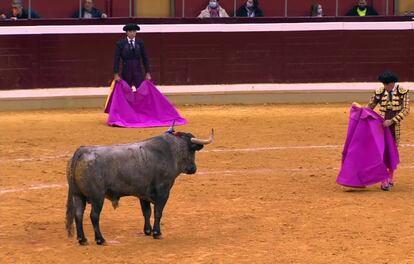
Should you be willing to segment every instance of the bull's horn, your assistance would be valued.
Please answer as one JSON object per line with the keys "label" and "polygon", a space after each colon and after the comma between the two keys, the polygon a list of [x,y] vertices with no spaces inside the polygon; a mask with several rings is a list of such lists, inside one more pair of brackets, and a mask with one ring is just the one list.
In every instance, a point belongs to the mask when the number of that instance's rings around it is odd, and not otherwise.
{"label": "bull's horn", "polygon": [[205,139],[191,138],[191,142],[195,144],[204,145],[212,143],[214,140],[214,131],[212,128],[211,133],[209,139]]}

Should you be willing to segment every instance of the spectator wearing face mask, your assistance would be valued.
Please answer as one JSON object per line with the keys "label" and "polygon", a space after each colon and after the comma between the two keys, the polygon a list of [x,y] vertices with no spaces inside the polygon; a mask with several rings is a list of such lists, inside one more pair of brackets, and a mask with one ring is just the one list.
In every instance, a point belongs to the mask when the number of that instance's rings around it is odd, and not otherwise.
{"label": "spectator wearing face mask", "polygon": [[259,5],[258,0],[247,0],[236,12],[236,16],[239,17],[263,17],[263,12],[259,7]]}
{"label": "spectator wearing face mask", "polygon": [[324,16],[323,11],[322,5],[318,3],[314,4],[313,4],[310,9],[310,16],[313,17],[322,17]]}
{"label": "spectator wearing face mask", "polygon": [[229,17],[229,16],[223,8],[219,5],[219,1],[217,0],[210,0],[208,5],[205,9],[201,11],[200,15],[197,17],[201,18],[218,17]]}

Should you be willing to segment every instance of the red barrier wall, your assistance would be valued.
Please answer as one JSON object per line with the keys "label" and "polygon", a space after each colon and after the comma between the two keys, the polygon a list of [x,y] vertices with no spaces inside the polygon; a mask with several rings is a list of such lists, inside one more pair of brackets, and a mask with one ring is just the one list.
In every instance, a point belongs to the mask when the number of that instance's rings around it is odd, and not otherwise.
{"label": "red barrier wall", "polygon": [[[414,81],[414,30],[322,30],[318,31],[210,32],[168,33],[147,33],[138,35],[145,41],[152,67],[152,74],[157,84],[173,85],[198,84],[256,83],[344,82],[376,81],[377,74],[386,69],[394,70],[402,81]],[[16,89],[58,87],[107,86],[113,77],[112,71],[115,42],[125,35],[121,33],[115,34],[90,33],[86,34],[4,35],[0,35],[0,89]],[[269,19],[267,22],[279,22],[285,20],[292,25],[302,22],[318,21],[314,19]],[[145,24],[152,20],[119,21],[120,24],[131,22]],[[238,24],[237,21],[255,21],[235,18],[226,21]],[[200,19],[186,19],[190,23],[201,23]],[[347,21],[362,21],[358,18],[341,18]],[[171,19],[170,23],[175,24],[183,19]],[[376,21],[371,19],[362,18],[363,21]],[[35,21],[21,22],[30,24]],[[384,37],[388,39],[393,41],[384,41]],[[75,20],[76,24],[83,22]],[[112,22],[106,19],[105,23]],[[164,22],[169,20],[159,19]]]}

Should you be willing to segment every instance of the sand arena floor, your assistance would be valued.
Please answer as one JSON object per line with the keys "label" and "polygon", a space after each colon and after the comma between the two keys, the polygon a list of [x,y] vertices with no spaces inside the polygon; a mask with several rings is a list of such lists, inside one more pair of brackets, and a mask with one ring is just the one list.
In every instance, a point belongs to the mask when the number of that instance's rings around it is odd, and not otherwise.
{"label": "sand arena floor", "polygon": [[85,247],[78,246],[75,238],[67,239],[64,225],[67,191],[65,171],[66,161],[79,145],[99,145],[132,142],[163,133],[166,128],[136,129],[113,128],[105,126],[106,116],[101,109],[62,111],[1,112],[0,119],[0,263],[414,263],[414,118],[410,117],[403,123],[402,144],[412,144],[400,148],[401,164],[396,176],[397,184],[391,192],[383,192],[376,186],[357,191],[343,188],[335,184],[347,127],[349,105],[264,105],[260,106],[183,106],[178,109],[190,123],[176,130],[191,132],[199,137],[207,137],[210,128],[215,127],[217,141],[197,154],[198,173],[192,176],[182,175],[176,181],[162,219],[163,239],[157,241],[142,234],[143,221],[138,200],[132,197],[121,198],[119,209],[113,210],[107,200],[101,215],[101,229],[109,245],[102,247],[94,244],[88,205],[85,217],[85,232],[91,244]]}

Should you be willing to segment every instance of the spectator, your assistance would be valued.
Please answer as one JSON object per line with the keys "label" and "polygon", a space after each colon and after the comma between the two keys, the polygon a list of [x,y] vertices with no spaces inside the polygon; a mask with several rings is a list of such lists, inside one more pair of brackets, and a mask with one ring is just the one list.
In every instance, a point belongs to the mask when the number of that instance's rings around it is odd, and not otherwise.
{"label": "spectator", "polygon": [[219,0],[209,0],[209,4],[208,5],[205,9],[201,11],[200,15],[198,16],[199,18],[218,17],[229,17],[225,10],[219,5]]}
{"label": "spectator", "polygon": [[73,18],[82,18],[86,19],[93,18],[107,18],[107,14],[103,13],[98,9],[94,7],[94,0],[84,0],[83,4],[83,8],[81,10],[81,14],[79,14],[79,10],[74,13]]}
{"label": "spectator", "polygon": [[323,11],[322,5],[318,3],[311,5],[310,14],[310,16],[313,17],[322,17],[324,16]]}
{"label": "spectator", "polygon": [[259,4],[258,0],[247,0],[246,3],[241,6],[236,12],[236,16],[239,17],[263,17],[263,13],[261,9],[259,8]]}
{"label": "spectator", "polygon": [[346,15],[347,16],[377,16],[378,14],[375,9],[369,6],[368,7],[367,0],[357,0],[357,5],[352,8]]}
{"label": "spectator", "polygon": [[[28,19],[29,17],[29,12],[24,9],[23,6],[22,0],[13,0],[11,6],[11,12],[6,16],[5,14],[1,14],[0,17],[3,19],[9,18],[13,20],[22,19]],[[31,10],[30,14],[30,18],[35,18],[33,19],[40,18],[40,17],[35,11]]]}

